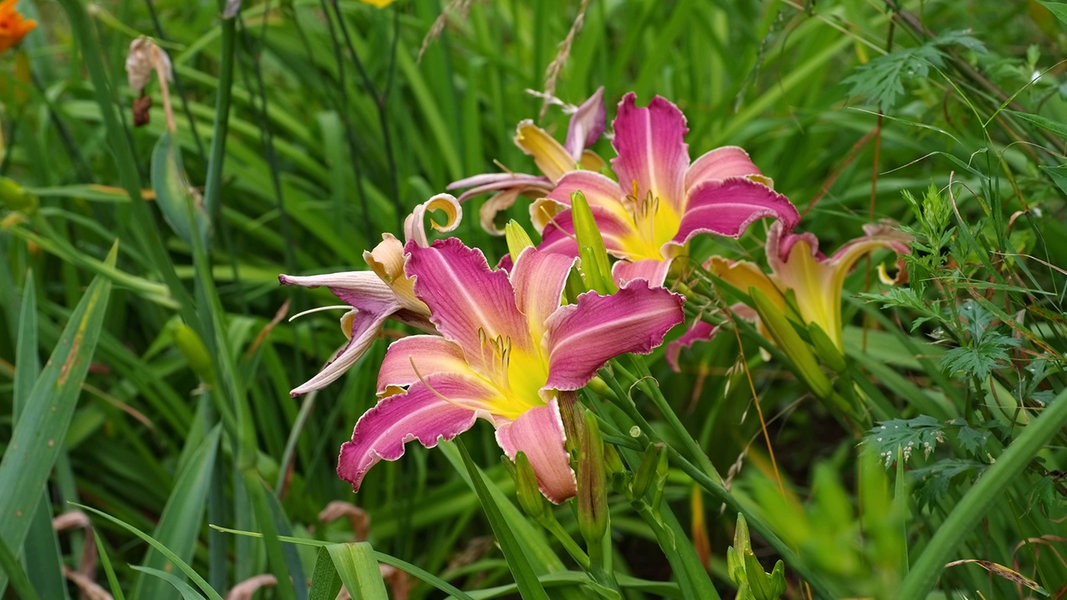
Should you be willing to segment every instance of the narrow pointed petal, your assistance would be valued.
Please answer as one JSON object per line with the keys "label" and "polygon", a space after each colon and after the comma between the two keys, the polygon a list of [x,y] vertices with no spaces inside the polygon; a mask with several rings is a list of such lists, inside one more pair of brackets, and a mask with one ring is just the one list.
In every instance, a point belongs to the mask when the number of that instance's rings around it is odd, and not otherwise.
{"label": "narrow pointed petal", "polygon": [[784,196],[759,183],[743,178],[731,178],[720,181],[707,181],[695,187],[690,193],[689,207],[682,219],[678,232],[671,243],[684,244],[698,233],[709,232],[724,236],[739,237],[751,223],[762,218],[773,218],[779,220],[787,229],[792,229],[799,220],[799,214],[791,202]]}
{"label": "narrow pointed petal", "polygon": [[612,269],[613,279],[618,286],[622,287],[635,280],[645,280],[652,286],[663,286],[665,280],[670,268],[672,261],[668,260],[643,259],[634,262],[624,261],[619,261],[614,264]]}
{"label": "narrow pointed petal", "polygon": [[511,272],[511,278],[514,288],[517,307],[525,316],[529,326],[532,340],[540,340],[544,335],[544,329],[547,319],[560,307],[564,287],[569,274],[576,261],[574,257],[527,248],[520,255]]}
{"label": "narrow pointed petal", "polygon": [[379,394],[391,386],[409,386],[423,379],[439,373],[465,373],[471,371],[462,350],[454,343],[440,336],[428,335],[416,335],[402,338],[393,342],[388,349],[379,370],[377,390]]}
{"label": "narrow pointed petal", "polygon": [[524,120],[519,123],[514,141],[516,145],[528,155],[532,156],[539,169],[549,180],[556,182],[566,173],[576,169],[580,154],[572,155],[567,149],[541,128],[536,126],[531,120]]}
{"label": "narrow pointed petal", "polygon": [[580,105],[571,118],[566,139],[564,146],[569,154],[577,160],[581,157],[585,149],[593,145],[606,129],[606,110],[603,100],[603,85],[596,92]]}
{"label": "narrow pointed petal", "polygon": [[317,374],[304,383],[289,392],[293,398],[324,387],[339,378],[365,354],[377,337],[385,320],[390,316],[391,312],[375,313],[357,310],[348,312],[342,319],[342,326],[345,330],[349,340]]}
{"label": "narrow pointed petal", "polygon": [[760,171],[750,159],[746,151],[736,146],[727,146],[714,149],[706,153],[694,161],[687,171],[685,177],[685,188],[687,192],[697,185],[708,180],[720,180],[732,177],[745,177],[755,175],[762,175]]}
{"label": "narrow pointed petal", "polygon": [[540,491],[552,502],[558,504],[576,494],[576,477],[569,463],[569,457],[564,447],[565,435],[557,401],[554,397],[547,405],[528,410],[512,422],[505,422],[498,426],[496,434],[497,443],[513,461],[520,450],[526,455],[537,478]]}
{"label": "narrow pointed petal", "polygon": [[370,271],[350,271],[311,276],[301,276],[279,275],[279,281],[284,285],[295,285],[312,288],[325,286],[338,298],[354,307],[367,312],[380,313],[388,311],[397,304],[393,290],[374,273]]}
{"label": "narrow pointed petal", "polygon": [[661,344],[667,331],[683,320],[682,297],[661,287],[650,287],[645,282],[637,281],[609,296],[601,296],[593,292],[582,294],[574,304],[561,307],[549,320],[547,338],[549,357],[549,376],[545,389],[574,390],[584,386],[607,361],[616,356],[627,353],[647,353]]}
{"label": "narrow pointed petal", "polygon": [[407,393],[385,398],[361,417],[354,428],[352,440],[343,444],[339,455],[337,473],[343,479],[351,483],[354,491],[358,491],[365,475],[372,466],[381,460],[396,460],[404,454],[404,444],[415,439],[428,448],[432,448],[441,440],[450,440],[459,434],[471,428],[477,418],[475,412],[449,403],[420,385]]}
{"label": "narrow pointed petal", "polygon": [[536,195],[543,195],[552,190],[552,182],[545,177],[519,173],[494,173],[478,175],[456,181],[448,185],[446,189],[451,190],[471,188],[461,194],[457,199],[461,203],[481,194],[494,191],[509,190],[515,190]]}
{"label": "narrow pointed petal", "polygon": [[467,248],[456,237],[434,242],[432,246],[425,248],[409,243],[407,248],[410,253],[407,272],[416,278],[415,287],[416,295],[430,307],[431,320],[445,337],[455,342],[467,352],[469,361],[481,351],[483,339],[502,337],[523,348],[531,347],[525,319],[515,306],[514,292],[506,272],[491,270],[481,250]]}
{"label": "narrow pointed petal", "polygon": [[613,169],[617,176],[621,188],[629,192],[636,181],[641,198],[650,193],[660,201],[660,210],[668,209],[678,216],[685,212],[684,176],[689,166],[688,146],[684,140],[687,130],[685,117],[673,103],[657,95],[646,107],[635,107],[635,94],[630,92],[621,100],[614,123],[615,137],[613,143],[618,155],[612,161]]}
{"label": "narrow pointed petal", "polygon": [[713,256],[703,265],[710,273],[744,294],[749,294],[752,288],[758,289],[779,308],[784,311],[786,306],[785,298],[776,283],[755,264],[748,261],[733,261],[717,256]]}
{"label": "narrow pointed petal", "polygon": [[398,304],[409,311],[428,316],[428,308],[414,295],[413,281],[405,272],[404,268],[406,260],[404,254],[404,244],[391,234],[385,232],[382,236],[382,241],[373,250],[363,252],[363,258],[372,271],[389,289]]}

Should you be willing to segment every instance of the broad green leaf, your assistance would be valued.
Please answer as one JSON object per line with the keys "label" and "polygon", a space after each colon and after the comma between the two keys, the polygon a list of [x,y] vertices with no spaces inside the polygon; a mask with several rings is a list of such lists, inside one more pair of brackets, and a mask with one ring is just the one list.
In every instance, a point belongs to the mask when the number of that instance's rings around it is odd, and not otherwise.
{"label": "broad green leaf", "polygon": [[[0,540],[18,556],[54,464],[62,448],[62,443],[71,421],[88,367],[102,328],[111,286],[111,281],[98,276],[93,281],[71,315],[48,362],[33,386],[0,464]],[[108,255],[108,263],[113,264],[117,255],[117,243]],[[7,587],[7,575],[4,571],[0,576],[0,592]]]}
{"label": "broad green leaf", "polygon": [[380,572],[377,560],[370,544],[365,542],[358,542],[345,544],[336,544],[325,547],[329,553],[338,574],[353,600],[388,600],[388,594]]}
{"label": "broad green leaf", "polygon": [[17,597],[26,600],[38,600],[39,598],[24,569],[14,554],[4,541],[0,539],[0,573],[4,574],[8,577]]}
{"label": "broad green leaf", "polygon": [[1050,0],[1038,0],[1039,3],[1046,8],[1059,20],[1063,23],[1067,24],[1067,3],[1063,2],[1054,2]]}
{"label": "broad green leaf", "polygon": [[309,593],[309,600],[334,600],[342,587],[342,583],[330,553],[326,547],[319,549],[311,581],[311,587]]}

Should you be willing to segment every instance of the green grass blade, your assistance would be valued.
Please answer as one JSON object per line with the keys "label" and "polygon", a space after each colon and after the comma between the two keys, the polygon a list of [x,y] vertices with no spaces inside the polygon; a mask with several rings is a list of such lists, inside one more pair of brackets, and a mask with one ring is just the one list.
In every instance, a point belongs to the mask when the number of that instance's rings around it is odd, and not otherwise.
{"label": "green grass blade", "polygon": [[[167,502],[153,535],[155,539],[185,561],[191,561],[199,534],[211,481],[221,434],[220,427],[215,427],[204,439],[192,438],[190,442],[200,447],[177,476],[173,492]],[[131,596],[137,598],[166,598],[173,594],[168,582],[156,577],[146,577],[142,575],[138,579]],[[141,572],[148,574],[153,570],[166,568],[169,560],[157,551],[149,550],[143,562],[149,570]]]}
{"label": "green grass blade", "polygon": [[[111,282],[98,276],[93,281],[73,312],[48,362],[29,393],[24,411],[14,429],[11,440],[0,463],[0,538],[10,549],[21,549],[45,485],[62,447],[62,441],[70,424],[81,388],[100,334],[111,288]],[[0,572],[0,592],[6,587],[7,575]],[[112,247],[108,261],[114,261],[117,254],[117,245]]]}
{"label": "green grass blade", "polygon": [[334,600],[343,585],[329,551],[326,547],[322,547],[318,553],[311,581],[311,587],[309,591],[309,600]]}
{"label": "green grass blade", "polygon": [[181,559],[168,548],[150,536],[131,525],[102,511],[89,506],[71,503],[75,506],[98,515],[130,532],[157,550],[167,558],[173,566],[189,577],[204,594],[208,600],[223,600],[222,596],[215,591],[190,565]]}
{"label": "green grass blade", "polygon": [[203,600],[204,597],[182,579],[168,572],[158,569],[142,566],[135,566],[131,567],[137,571],[150,576],[156,580],[170,585],[179,592],[183,600]]}
{"label": "green grass blade", "polygon": [[38,600],[40,597],[36,592],[27,575],[16,557],[7,544],[0,540],[0,570],[9,581],[17,597],[27,600]]}

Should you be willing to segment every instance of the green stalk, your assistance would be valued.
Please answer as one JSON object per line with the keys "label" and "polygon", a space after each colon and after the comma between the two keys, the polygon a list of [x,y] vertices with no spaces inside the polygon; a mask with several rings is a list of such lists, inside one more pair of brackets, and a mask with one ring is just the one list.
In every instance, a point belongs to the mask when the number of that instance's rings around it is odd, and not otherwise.
{"label": "green stalk", "polygon": [[939,528],[904,580],[900,589],[899,598],[925,598],[935,586],[938,576],[955,549],[966,539],[993,505],[1002,499],[1013,479],[1024,471],[1026,466],[1047,443],[1067,426],[1067,389],[1049,403],[1042,414],[1033,420],[1006,449],[997,460],[962,498]]}

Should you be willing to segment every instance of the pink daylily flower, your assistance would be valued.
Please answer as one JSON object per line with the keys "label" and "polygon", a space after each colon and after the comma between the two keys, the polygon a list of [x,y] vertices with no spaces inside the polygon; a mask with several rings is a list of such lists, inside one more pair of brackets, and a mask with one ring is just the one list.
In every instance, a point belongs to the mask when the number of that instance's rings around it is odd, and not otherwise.
{"label": "pink daylily flower", "polygon": [[613,125],[616,156],[611,162],[618,181],[594,172],[576,171],[564,174],[550,193],[532,207],[535,223],[543,232],[542,248],[571,255],[577,254],[573,223],[569,211],[572,194],[581,190],[588,202],[610,253],[623,260],[615,264],[614,277],[621,282],[643,277],[655,284],[663,284],[672,259],[684,253],[688,241],[703,232],[738,238],[752,222],[765,217],[776,218],[790,230],[800,220],[797,210],[787,198],[771,189],[769,179],[763,176],[744,150],[736,147],[719,147],[690,162],[685,136],[688,131],[684,115],[673,103],[657,95],[647,107],[635,107],[635,94],[629,93],[622,99]]}
{"label": "pink daylily flower", "polygon": [[[804,324],[814,324],[823,330],[838,349],[844,351],[841,310],[841,301],[846,276],[861,258],[879,249],[889,249],[898,255],[909,254],[912,237],[887,222],[864,225],[864,235],[848,242],[828,258],[819,251],[817,238],[812,234],[787,232],[781,223],[773,224],[768,233],[765,252],[771,273],[766,273],[758,266],[748,261],[734,261],[716,256],[711,257],[704,266],[708,271],[742,292],[757,288],[784,314],[788,313],[791,300]],[[701,320],[684,335],[668,345],[667,358],[676,371],[679,351],[697,341],[710,339],[716,332],[716,327]],[[754,308],[741,304],[730,307],[734,314],[747,320],[759,322]],[[894,284],[897,280],[888,276],[883,267],[879,264],[879,276],[883,283]]]}
{"label": "pink daylily flower", "polygon": [[508,172],[477,175],[456,181],[446,187],[450,190],[470,188],[459,196],[460,203],[485,192],[496,192],[480,209],[480,223],[485,231],[498,235],[505,233],[495,223],[497,214],[511,207],[521,194],[537,198],[548,194],[565,173],[579,169],[600,170],[604,165],[603,159],[588,149],[605,131],[606,117],[602,87],[575,109],[571,118],[565,143],[561,145],[551,135],[528,119],[519,122],[514,142],[525,153],[533,158],[542,175],[534,175]]}
{"label": "pink daylily flower", "polygon": [[[377,337],[386,320],[391,319],[430,333],[437,331],[429,320],[429,309],[414,293],[413,280],[404,273],[404,244],[391,234],[385,233],[381,242],[372,250],[363,252],[364,259],[371,270],[342,272],[311,276],[279,275],[279,282],[285,285],[297,285],[311,288],[325,286],[338,298],[353,307],[341,317],[341,328],[348,341],[316,375],[290,392],[295,397],[324,387],[341,376],[365,354]],[[449,194],[440,194],[417,206],[404,220],[405,239],[422,246],[429,245],[424,223],[428,212],[442,212],[446,215],[444,224],[429,221],[434,230],[445,232],[453,230],[457,226],[462,214],[458,201]]]}
{"label": "pink daylily flower", "polygon": [[490,268],[483,254],[452,237],[425,248],[409,242],[407,273],[415,278],[415,294],[430,308],[430,319],[441,335],[414,335],[393,342],[388,349],[378,377],[379,402],[356,422],[352,438],[340,450],[338,474],[358,490],[367,471],[380,460],[397,460],[404,452],[404,443],[415,439],[428,448],[468,430],[479,417],[495,425],[497,442],[511,459],[523,451],[530,461],[544,495],[556,504],[576,494],[575,476],[569,465],[557,391],[581,389],[609,359],[628,352],[647,353],[662,343],[665,333],[682,320],[682,296],[638,282],[606,297],[590,291],[579,296],[574,304],[561,305],[564,285],[576,259],[527,247],[509,272]]}

